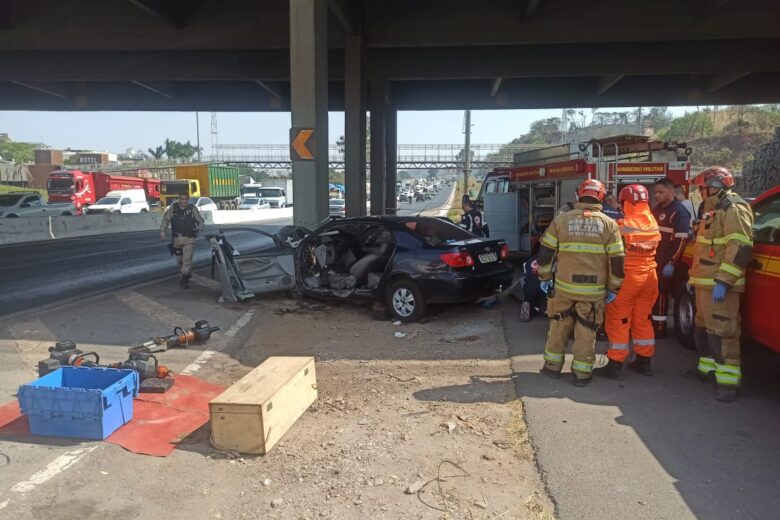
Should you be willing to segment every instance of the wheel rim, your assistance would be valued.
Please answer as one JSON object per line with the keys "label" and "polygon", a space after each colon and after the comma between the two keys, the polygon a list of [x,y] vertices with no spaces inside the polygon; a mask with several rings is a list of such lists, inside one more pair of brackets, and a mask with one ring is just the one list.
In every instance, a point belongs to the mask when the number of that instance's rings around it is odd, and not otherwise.
{"label": "wheel rim", "polygon": [[416,305],[414,296],[410,290],[406,288],[398,288],[393,295],[393,306],[395,311],[402,317],[408,317],[414,312]]}
{"label": "wheel rim", "polygon": [[686,336],[692,334],[694,323],[694,312],[693,303],[689,294],[686,292],[683,296],[679,306],[677,318],[677,325],[681,333]]}

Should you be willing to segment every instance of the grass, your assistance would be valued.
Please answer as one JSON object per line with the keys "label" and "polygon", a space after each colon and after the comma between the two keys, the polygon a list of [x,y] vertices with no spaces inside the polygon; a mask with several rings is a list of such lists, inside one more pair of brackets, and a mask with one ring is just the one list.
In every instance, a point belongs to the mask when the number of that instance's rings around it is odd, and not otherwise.
{"label": "grass", "polygon": [[453,199],[453,204],[448,213],[447,217],[454,222],[459,222],[462,211],[460,203],[463,191],[463,184],[462,180],[459,180],[456,185],[455,191],[455,195]]}
{"label": "grass", "polygon": [[34,191],[40,193],[42,197],[47,198],[47,190],[43,189],[39,189],[26,187],[21,187],[8,185],[0,184],[0,194],[5,193],[16,191]]}

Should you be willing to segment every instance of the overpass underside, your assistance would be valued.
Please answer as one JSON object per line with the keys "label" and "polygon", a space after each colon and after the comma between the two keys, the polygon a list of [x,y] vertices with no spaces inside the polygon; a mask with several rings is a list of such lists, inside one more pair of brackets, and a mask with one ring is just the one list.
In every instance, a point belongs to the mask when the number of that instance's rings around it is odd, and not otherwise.
{"label": "overpass underside", "polygon": [[311,130],[311,158],[297,156],[293,163],[297,204],[296,221],[311,226],[327,214],[327,153],[316,153],[316,143],[327,143],[327,110],[345,110],[346,146],[347,210],[351,215],[365,212],[365,111],[371,112],[372,212],[393,212],[395,179],[395,150],[397,110],[476,109],[736,104],[780,101],[780,4],[775,0],[657,0],[650,2],[615,0],[429,0],[228,0],[73,0],[10,0],[0,3],[0,110],[125,110],[292,111],[292,128]]}

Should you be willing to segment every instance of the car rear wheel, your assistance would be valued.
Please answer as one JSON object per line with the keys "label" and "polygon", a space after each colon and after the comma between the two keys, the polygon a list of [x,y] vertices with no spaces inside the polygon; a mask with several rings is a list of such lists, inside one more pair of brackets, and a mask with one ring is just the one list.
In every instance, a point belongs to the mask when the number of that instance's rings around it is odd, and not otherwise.
{"label": "car rear wheel", "polygon": [[413,322],[418,320],[426,313],[426,305],[422,293],[415,283],[410,280],[402,279],[393,283],[387,293],[387,305],[394,318],[405,323]]}
{"label": "car rear wheel", "polygon": [[675,334],[680,344],[689,349],[695,349],[694,337],[695,319],[695,301],[694,294],[686,288],[686,284],[680,284],[674,296],[674,310]]}

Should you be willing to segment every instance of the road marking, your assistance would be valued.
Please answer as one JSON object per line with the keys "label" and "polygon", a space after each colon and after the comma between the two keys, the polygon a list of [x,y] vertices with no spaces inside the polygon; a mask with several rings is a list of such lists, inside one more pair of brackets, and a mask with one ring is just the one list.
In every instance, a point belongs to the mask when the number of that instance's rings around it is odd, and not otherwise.
{"label": "road marking", "polygon": [[255,309],[250,309],[243,314],[229,329],[212,344],[212,347],[204,351],[189,365],[180,372],[183,375],[191,375],[196,372],[218,352],[227,347],[230,340],[237,335],[240,331],[251,319],[255,313]]}
{"label": "road marking", "polygon": [[7,507],[10,502],[10,500],[8,499],[0,503],[0,510],[5,509],[3,508]]}
{"label": "road marking", "polygon": [[192,272],[192,281],[201,286],[218,292],[222,292],[222,285],[218,281],[208,278]]}
{"label": "road marking", "polygon": [[65,453],[61,455],[48,464],[46,468],[34,474],[28,480],[17,483],[10,490],[17,493],[28,493],[35,489],[38,485],[42,484],[50,480],[73,465],[85,456],[99,447],[99,445],[93,445],[76,449]]}
{"label": "road marking", "polygon": [[128,290],[115,295],[116,298],[130,307],[135,311],[148,317],[156,320],[172,328],[177,327],[188,327],[190,323],[194,323],[193,319],[177,312],[169,307],[147,297],[133,290]]}

